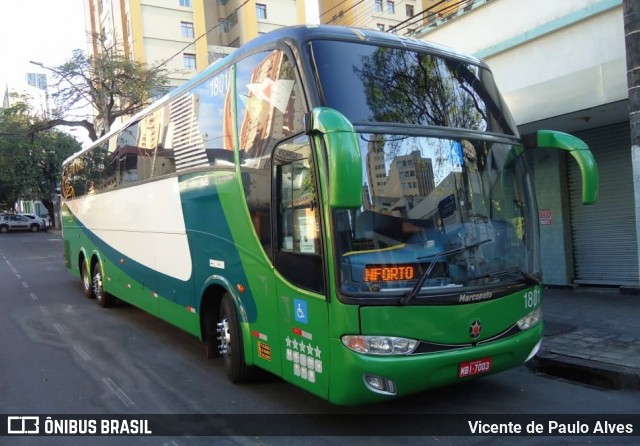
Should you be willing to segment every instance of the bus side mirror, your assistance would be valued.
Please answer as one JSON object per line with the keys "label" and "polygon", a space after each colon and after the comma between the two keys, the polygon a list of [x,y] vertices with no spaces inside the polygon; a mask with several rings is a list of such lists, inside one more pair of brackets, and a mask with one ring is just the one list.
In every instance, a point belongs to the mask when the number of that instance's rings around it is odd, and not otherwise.
{"label": "bus side mirror", "polygon": [[362,190],[363,178],[361,154],[356,134],[352,125],[344,115],[334,109],[323,107],[318,107],[312,110],[307,120],[307,134],[321,137],[324,141],[326,148],[328,168],[328,205],[334,209],[347,209],[360,208],[362,204]]}
{"label": "bus side mirror", "polygon": [[540,130],[534,133],[523,135],[522,139],[525,149],[540,148],[555,148],[565,150],[569,152],[575,160],[580,168],[582,181],[582,200],[583,204],[592,204],[596,202],[598,197],[599,179],[597,167],[595,160],[591,151],[585,142],[574,136],[561,132],[546,130]]}

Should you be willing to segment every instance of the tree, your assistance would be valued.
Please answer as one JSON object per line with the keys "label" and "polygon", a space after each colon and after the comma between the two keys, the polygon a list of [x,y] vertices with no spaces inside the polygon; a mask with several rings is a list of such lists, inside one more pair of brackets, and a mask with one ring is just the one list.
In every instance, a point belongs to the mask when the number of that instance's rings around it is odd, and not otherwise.
{"label": "tree", "polygon": [[0,209],[13,209],[16,202],[20,199],[40,200],[47,209],[50,216],[54,215],[54,204],[51,200],[52,195],[56,194],[61,174],[61,167],[62,161],[80,148],[80,144],[71,136],[54,129],[50,129],[32,133],[31,129],[39,124],[39,118],[32,113],[26,102],[22,101],[11,107],[4,109],[0,112]]}
{"label": "tree", "polygon": [[[166,90],[169,72],[162,64],[150,67],[145,64],[129,59],[120,49],[118,44],[108,45],[104,37],[98,37],[99,51],[91,56],[80,50],[75,50],[71,58],[61,65],[51,69],[54,75],[55,84],[52,95],[56,107],[52,116],[33,129],[34,132],[61,125],[85,128],[89,134],[89,138],[94,141],[109,131],[110,127],[118,118],[133,115]],[[92,119],[85,116],[87,105],[91,107],[95,115]]]}
{"label": "tree", "polygon": [[[371,111],[373,121],[411,124],[424,126],[451,127],[486,131],[491,131],[494,118],[503,127],[509,125],[498,119],[502,114],[495,102],[478,77],[484,75],[470,64],[406,50],[390,48],[379,48],[369,54],[361,57],[360,64],[353,69],[363,83],[368,107]],[[429,142],[435,153],[434,165],[436,177],[441,176],[439,172],[450,170],[443,167],[451,158],[451,144],[447,139],[433,140]],[[387,156],[390,161],[398,156],[404,137],[399,136],[385,141],[388,146]],[[474,155],[474,159],[482,161],[484,156]],[[476,150],[487,150],[484,146],[479,145]]]}
{"label": "tree", "polygon": [[0,116],[0,209],[13,209],[20,195],[24,178],[27,173],[28,163],[28,141],[26,137],[28,128],[28,109],[25,103],[18,103],[16,106],[2,110]]}
{"label": "tree", "polygon": [[[478,92],[470,90],[469,84],[478,86],[479,82],[464,63],[455,63],[431,56],[410,51],[387,48],[379,48],[370,55],[362,58],[362,66],[354,70],[363,82],[369,107],[373,113],[374,120],[384,122],[414,123],[424,125],[455,127],[483,130],[488,120],[485,111],[478,103]],[[470,81],[464,77],[472,77]]]}

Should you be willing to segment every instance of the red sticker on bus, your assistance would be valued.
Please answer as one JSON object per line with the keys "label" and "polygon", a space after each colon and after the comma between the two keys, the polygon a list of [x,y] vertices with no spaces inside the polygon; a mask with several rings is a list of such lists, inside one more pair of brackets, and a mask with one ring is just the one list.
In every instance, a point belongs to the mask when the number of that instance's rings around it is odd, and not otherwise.
{"label": "red sticker on bus", "polygon": [[479,359],[460,363],[458,369],[458,377],[461,378],[486,373],[490,371],[492,366],[492,362],[491,357],[487,357]]}

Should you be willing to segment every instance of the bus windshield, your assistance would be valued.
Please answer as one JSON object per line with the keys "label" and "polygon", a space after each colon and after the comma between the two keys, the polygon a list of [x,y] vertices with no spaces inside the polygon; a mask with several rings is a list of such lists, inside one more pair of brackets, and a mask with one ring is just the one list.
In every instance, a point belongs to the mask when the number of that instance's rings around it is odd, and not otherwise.
{"label": "bus windshield", "polygon": [[517,133],[514,123],[503,103],[489,70],[470,59],[403,47],[386,47],[359,43],[322,40],[312,42],[313,62],[324,104],[341,112],[358,128],[364,175],[363,208],[356,210],[335,210],[334,214],[341,290],[346,295],[404,297],[408,302],[427,294],[486,295],[472,290],[536,281],[540,274],[537,258],[537,230],[533,197],[520,147],[513,138]]}
{"label": "bus windshield", "polygon": [[483,67],[464,60],[400,48],[384,47],[358,43],[319,40],[312,43],[312,57],[319,82],[320,93],[325,105],[340,111],[355,125],[376,122],[457,128],[511,135],[517,134],[515,125],[495,85],[491,72]]}
{"label": "bus windshield", "polygon": [[520,146],[497,141],[390,134],[359,133],[365,183],[363,187],[363,207],[356,210],[334,210],[334,224],[338,249],[337,261],[340,266],[340,286],[343,293],[358,296],[418,297],[427,294],[453,293],[459,295],[479,288],[537,282],[540,272],[536,253],[538,236],[533,197]]}

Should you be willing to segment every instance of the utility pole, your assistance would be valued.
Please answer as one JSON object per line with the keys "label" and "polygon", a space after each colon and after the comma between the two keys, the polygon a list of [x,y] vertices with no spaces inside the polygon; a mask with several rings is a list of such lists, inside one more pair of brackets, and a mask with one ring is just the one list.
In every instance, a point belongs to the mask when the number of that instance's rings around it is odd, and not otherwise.
{"label": "utility pole", "polygon": [[627,75],[627,79],[629,99],[629,107],[631,130],[631,138],[632,146],[636,147],[640,146],[640,0],[624,0],[623,5],[625,41],[626,53]]}
{"label": "utility pole", "polygon": [[[637,246],[640,247],[640,0],[623,0],[623,10],[626,56],[629,113],[632,162],[636,218],[636,234]],[[640,265],[640,249],[638,249],[638,256]]]}

